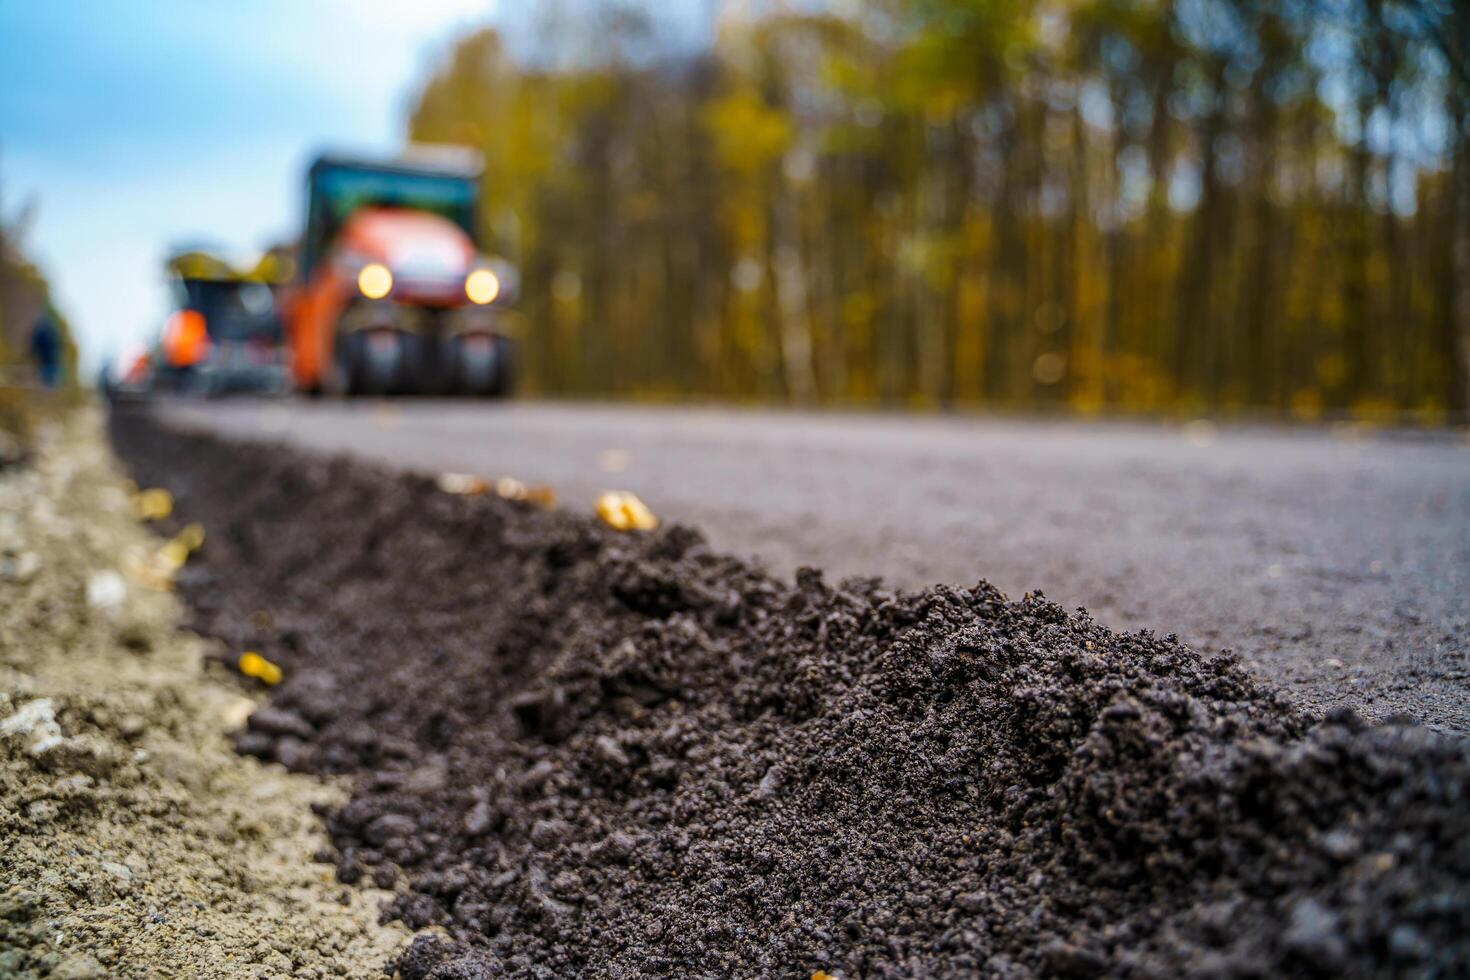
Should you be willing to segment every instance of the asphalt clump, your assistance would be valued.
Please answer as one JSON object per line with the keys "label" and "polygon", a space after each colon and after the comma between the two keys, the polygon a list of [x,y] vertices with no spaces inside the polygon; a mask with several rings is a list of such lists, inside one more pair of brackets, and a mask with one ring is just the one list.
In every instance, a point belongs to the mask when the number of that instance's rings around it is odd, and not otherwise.
{"label": "asphalt clump", "polygon": [[1348,710],[1314,721],[1248,674],[1230,655],[1204,655],[1165,635],[1114,633],[1035,594],[1011,601],[988,585],[896,593],[869,579],[830,583],[811,569],[787,583],[712,550],[688,527],[621,535],[584,516],[441,492],[430,478],[162,428],[130,412],[114,417],[114,439],[141,482],[169,487],[187,519],[205,522],[211,546],[178,580],[201,631],[282,664],[286,679],[238,737],[237,748],[296,770],[352,776],[351,802],[324,812],[339,879],[397,889],[389,914],[424,932],[396,965],[405,979],[596,974],[915,976],[1462,975],[1470,970],[1470,754],[1465,742],[1394,719],[1371,727]]}

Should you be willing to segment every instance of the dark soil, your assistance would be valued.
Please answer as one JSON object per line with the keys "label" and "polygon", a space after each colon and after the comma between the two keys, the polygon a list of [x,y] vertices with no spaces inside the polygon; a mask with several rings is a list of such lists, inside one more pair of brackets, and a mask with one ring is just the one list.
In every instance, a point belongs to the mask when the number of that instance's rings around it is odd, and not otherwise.
{"label": "dark soil", "polygon": [[712,551],[687,527],[621,536],[585,517],[439,492],[431,479],[160,428],[140,414],[114,420],[115,443],[141,483],[170,487],[186,520],[203,520],[210,538],[179,581],[201,631],[282,663],[287,679],[238,740],[239,749],[304,771],[352,774],[356,792],[345,808],[325,814],[340,878],[398,886],[391,913],[416,928],[439,923],[452,939],[425,934],[398,965],[405,978],[465,978],[509,975],[876,976],[1470,975],[1470,747],[1408,723],[1370,727],[1346,712],[1314,724],[1225,656],[1205,656],[1166,636],[1115,634],[1034,594],[1012,602],[989,586],[895,594],[872,579],[829,584],[809,570],[788,584]]}

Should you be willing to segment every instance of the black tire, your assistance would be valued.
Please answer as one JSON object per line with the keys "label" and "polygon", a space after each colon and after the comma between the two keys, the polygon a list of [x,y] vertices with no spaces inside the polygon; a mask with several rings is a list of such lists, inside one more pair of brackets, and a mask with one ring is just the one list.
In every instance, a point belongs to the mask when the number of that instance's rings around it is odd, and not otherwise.
{"label": "black tire", "polygon": [[[455,393],[469,396],[486,397],[495,396],[499,382],[502,353],[497,344],[499,338],[480,336],[455,336],[445,346],[445,367],[451,383],[449,389]],[[472,350],[471,344],[481,347],[479,351]],[[481,345],[487,340],[489,344],[488,350]]]}
{"label": "black tire", "polygon": [[462,394],[488,398],[508,398],[514,390],[517,372],[515,343],[509,338],[497,335],[490,338],[492,355],[487,365],[473,375],[468,374],[466,363],[462,357],[460,343],[456,340],[453,361],[456,390]]}
{"label": "black tire", "polygon": [[365,332],[355,331],[338,334],[334,341],[331,365],[323,381],[323,389],[330,396],[343,398],[358,396],[383,396],[397,393],[404,385],[408,349],[401,335],[391,356],[375,355],[369,348],[369,339]]}
{"label": "black tire", "polygon": [[409,352],[404,338],[400,335],[395,337],[395,348],[391,356],[383,356],[370,351],[368,336],[358,335],[357,388],[363,394],[371,396],[383,396],[397,393],[407,387],[404,383],[407,356]]}

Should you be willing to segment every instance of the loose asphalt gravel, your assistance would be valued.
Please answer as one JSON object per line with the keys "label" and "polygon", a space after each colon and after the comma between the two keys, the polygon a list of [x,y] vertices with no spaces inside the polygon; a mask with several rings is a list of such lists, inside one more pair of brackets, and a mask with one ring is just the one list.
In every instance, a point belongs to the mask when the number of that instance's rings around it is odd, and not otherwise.
{"label": "loose asphalt gravel", "polygon": [[282,439],[310,448],[348,452],[408,469],[468,471],[554,485],[565,508],[587,509],[600,488],[632,489],[661,516],[700,526],[717,550],[758,558],[783,577],[800,565],[818,566],[831,576],[880,575],[894,586],[970,585],[983,577],[1013,597],[1037,590],[1067,608],[1082,605],[1108,627],[1174,632],[1201,650],[1229,648],[1312,712],[1350,704],[1370,719],[1405,714],[1440,729],[1470,732],[1470,445],[1463,437],[1328,429],[1077,422],[550,403],[227,401],[163,405],[165,418],[231,436]]}
{"label": "loose asphalt gravel", "polygon": [[421,932],[396,966],[404,980],[582,976],[1091,977],[1449,977],[1470,969],[1470,742],[1396,720],[1374,727],[1344,709],[1315,724],[1229,657],[1197,652],[1169,637],[1115,633],[1036,595],[1009,600],[988,584],[893,592],[871,577],[834,581],[808,568],[784,583],[708,547],[695,529],[669,524],[652,533],[617,534],[583,511],[447,493],[432,480],[272,445],[179,433],[129,413],[113,419],[114,443],[139,481],[172,491],[179,521],[203,521],[206,545],[177,578],[195,628],[228,650],[255,649],[281,665],[285,678],[237,737],[237,749],[303,771],[348,776],[353,799],[323,810],[339,879],[396,889],[388,915]]}

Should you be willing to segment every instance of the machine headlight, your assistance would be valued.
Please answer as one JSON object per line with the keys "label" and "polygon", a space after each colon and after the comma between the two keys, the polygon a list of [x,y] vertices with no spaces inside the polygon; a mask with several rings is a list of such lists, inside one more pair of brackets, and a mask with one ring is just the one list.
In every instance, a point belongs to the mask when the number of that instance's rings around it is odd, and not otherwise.
{"label": "machine headlight", "polygon": [[393,284],[393,278],[389,268],[379,263],[370,263],[360,270],[357,281],[358,287],[362,295],[369,299],[380,299],[385,297],[391,292]]}
{"label": "machine headlight", "polygon": [[493,302],[500,293],[501,287],[499,279],[491,269],[479,268],[470,272],[465,281],[465,292],[468,299],[475,304],[484,305]]}

